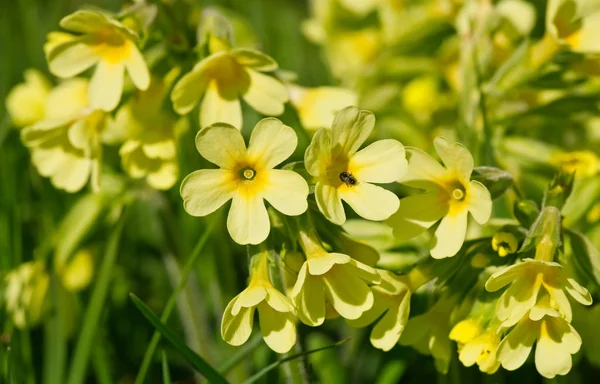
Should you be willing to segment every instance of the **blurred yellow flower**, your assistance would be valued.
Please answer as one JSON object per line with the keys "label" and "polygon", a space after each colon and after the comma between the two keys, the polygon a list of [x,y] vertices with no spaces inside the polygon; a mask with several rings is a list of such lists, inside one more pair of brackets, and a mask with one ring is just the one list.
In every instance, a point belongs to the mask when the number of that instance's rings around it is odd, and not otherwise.
{"label": "blurred yellow flower", "polygon": [[440,101],[440,94],[438,88],[438,81],[433,77],[429,76],[425,76],[414,79],[407,84],[402,91],[402,99],[405,109],[418,118],[427,120],[432,113],[439,107]]}
{"label": "blurred yellow flower", "polygon": [[332,71],[336,78],[340,79],[345,86],[353,86],[356,82],[358,76],[363,75],[374,63],[381,50],[382,44],[382,39],[381,32],[375,28],[362,28],[364,29],[353,31],[338,31],[325,42],[325,52]]}
{"label": "blurred yellow flower", "polygon": [[59,273],[63,284],[66,289],[70,291],[78,291],[86,288],[90,283],[94,274],[94,258],[92,252],[86,248],[81,250],[77,251],[70,261],[65,265]]}
{"label": "blurred yellow flower", "polygon": [[4,279],[5,284],[4,295],[6,306],[6,310],[10,315],[13,322],[17,328],[22,329],[34,326],[39,322],[44,310],[49,284],[49,277],[43,262],[35,261],[22,263],[15,269],[7,273]]}
{"label": "blurred yellow flower", "polygon": [[228,51],[224,50],[213,53],[195,65],[193,69],[179,80],[175,85],[171,94],[171,98],[175,111],[180,114],[187,114],[192,110],[201,98],[200,117],[200,127],[204,128],[215,123],[222,122],[229,124],[239,129],[242,129],[242,112],[239,97],[261,114],[275,116],[283,113],[285,104],[288,100],[288,94],[284,85],[277,79],[267,75],[262,72],[272,72],[278,69],[277,63],[270,57],[256,50],[237,48]]}
{"label": "blurred yellow flower", "polygon": [[96,69],[91,79],[88,92],[90,105],[93,109],[113,110],[120,101],[123,88],[125,69],[137,88],[144,90],[149,86],[150,78],[148,69],[143,57],[135,43],[137,39],[136,33],[118,21],[100,12],[91,10],[79,10],[60,20],[60,26],[68,31],[77,33],[78,35],[63,33],[49,35],[49,40],[45,50],[50,71],[55,75],[62,78],[69,78],[77,75],[95,65]]}
{"label": "blurred yellow flower", "polygon": [[51,84],[42,73],[35,69],[27,69],[24,74],[25,82],[18,84],[12,88],[6,98],[6,108],[11,117],[12,121],[15,125],[20,127],[32,124],[44,118],[47,98],[51,88]]}
{"label": "blurred yellow flower", "polygon": [[591,54],[595,54],[600,53],[600,40],[597,38],[600,33],[600,7],[593,2],[585,0],[549,0],[546,15],[546,28],[550,35],[559,43],[567,46],[572,50],[576,52]]}
{"label": "blurred yellow flower", "polygon": [[518,241],[516,237],[512,233],[506,232],[498,232],[493,235],[492,240],[492,249],[497,252],[500,257],[504,257],[508,255],[516,252],[518,248]]}
{"label": "blurred yellow flower", "polygon": [[292,154],[297,144],[297,137],[294,130],[275,118],[265,118],[260,121],[253,130],[247,149],[240,131],[231,125],[220,123],[200,131],[196,137],[196,146],[200,154],[209,161],[219,166],[222,169],[204,169],[193,172],[182,181],[180,193],[184,201],[184,209],[193,216],[204,216],[212,213],[228,201],[232,200],[227,222],[227,228],[233,240],[240,244],[258,244],[266,239],[270,231],[270,222],[263,199],[267,200],[275,209],[286,215],[294,216],[302,214],[307,208],[308,185],[300,175],[288,170],[272,169]]}
{"label": "blurred yellow flower", "polygon": [[280,353],[287,353],[296,342],[296,333],[294,308],[288,299],[272,285],[269,274],[268,253],[262,252],[254,257],[249,285],[245,290],[230,301],[224,312],[221,327],[222,338],[231,345],[238,346],[244,344],[251,334],[253,326],[255,310],[258,310],[260,327],[264,340],[273,351]]}
{"label": "blurred yellow flower", "polygon": [[339,315],[346,319],[356,319],[373,306],[374,296],[369,285],[378,284],[381,280],[376,270],[341,253],[328,253],[320,244],[314,235],[301,231],[299,235],[300,243],[306,256],[306,260],[299,271],[297,280],[291,294],[292,301],[297,309],[299,319],[304,323],[311,326],[318,326],[323,323],[327,315],[326,309],[329,303]]}
{"label": "blurred yellow flower", "polygon": [[407,164],[403,145],[398,141],[391,139],[377,141],[362,150],[358,150],[372,132],[376,120],[371,112],[351,107],[347,107],[336,114],[331,129],[323,128],[317,131],[305,153],[305,165],[310,174],[318,178],[315,188],[315,196],[318,207],[327,219],[336,224],[341,225],[347,220],[341,200],[348,203],[357,214],[366,219],[379,221],[387,219],[398,209],[399,200],[395,194],[371,183],[390,183],[399,179],[406,171]]}
{"label": "blurred yellow flower", "polygon": [[550,162],[561,168],[564,172],[573,173],[578,177],[590,177],[596,175],[600,170],[600,160],[595,153],[587,150],[582,151],[564,152],[555,154],[551,157]]}
{"label": "blurred yellow flower", "polygon": [[408,172],[398,181],[409,186],[425,190],[425,192],[401,199],[400,208],[387,222],[393,228],[395,236],[400,239],[409,239],[422,233],[439,221],[439,225],[435,231],[431,251],[431,256],[438,259],[456,255],[463,244],[466,234],[468,212],[480,224],[486,223],[491,215],[492,202],[490,194],[484,185],[477,181],[470,180],[474,165],[473,157],[465,147],[458,143],[448,143],[443,137],[437,137],[433,142],[438,154],[446,166],[445,168],[432,157],[423,151],[416,148],[407,148]]}
{"label": "blurred yellow flower", "polygon": [[353,91],[344,88],[323,86],[324,87],[308,88],[302,87],[295,85],[289,85],[288,88],[291,103],[297,111],[301,123],[304,128],[311,131],[326,127],[330,127],[334,119],[335,114],[346,107],[357,105],[358,101],[358,95]]}
{"label": "blurred yellow flower", "polygon": [[449,336],[450,340],[454,340],[458,343],[459,359],[466,368],[478,364],[480,371],[490,374],[495,373],[501,364],[496,357],[496,351],[501,340],[497,333],[497,327],[482,328],[482,323],[472,318],[468,318],[456,324],[452,329]]}

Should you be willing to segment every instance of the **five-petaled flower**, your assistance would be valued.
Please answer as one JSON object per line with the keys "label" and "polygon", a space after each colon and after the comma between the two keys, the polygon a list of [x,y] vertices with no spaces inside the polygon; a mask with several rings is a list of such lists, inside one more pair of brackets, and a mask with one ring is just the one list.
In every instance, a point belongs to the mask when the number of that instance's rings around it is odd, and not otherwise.
{"label": "five-petaled flower", "polygon": [[305,165],[309,173],[317,178],[315,189],[315,196],[318,207],[327,219],[336,224],[341,225],[347,220],[341,200],[348,203],[358,215],[366,219],[378,221],[387,219],[398,209],[399,199],[394,193],[371,183],[391,183],[397,181],[406,171],[407,162],[403,145],[396,140],[388,139],[377,141],[358,152],[360,147],[370,135],[374,127],[375,121],[374,115],[370,111],[359,110],[355,107],[347,107],[336,114],[331,129],[323,128],[317,131],[305,153]]}
{"label": "five-petaled flower", "polygon": [[137,34],[133,31],[118,21],[100,12],[89,10],[80,10],[63,18],[60,22],[61,27],[78,35],[67,33],[51,33],[45,49],[50,72],[61,78],[69,78],[77,75],[96,64],[96,68],[89,85],[89,99],[91,108],[112,111],[120,101],[123,89],[125,68],[136,87],[144,91],[149,86],[150,78],[148,69],[143,57],[136,45]]}
{"label": "five-petaled flower", "polygon": [[209,161],[219,166],[222,169],[204,169],[193,172],[183,180],[180,191],[186,212],[194,216],[204,216],[212,213],[228,201],[232,200],[227,222],[227,227],[233,240],[240,244],[258,244],[266,239],[270,231],[270,221],[263,199],[267,200],[278,211],[286,215],[293,216],[302,214],[307,208],[308,185],[300,175],[288,170],[272,169],[292,154],[297,144],[297,137],[294,130],[275,118],[265,118],[258,123],[252,132],[248,149],[239,130],[229,124],[221,123],[215,124],[199,132],[196,137],[196,146],[200,154]]}
{"label": "five-petaled flower", "polygon": [[463,244],[466,234],[468,212],[480,224],[487,222],[491,214],[492,203],[490,193],[484,185],[477,181],[470,180],[474,165],[473,157],[465,147],[458,143],[449,144],[442,136],[434,139],[434,145],[438,154],[446,167],[446,169],[432,157],[423,151],[413,147],[407,148],[408,172],[398,181],[408,186],[421,189],[426,192],[409,196],[401,200],[400,209],[387,221],[393,228],[396,238],[407,239],[419,235],[439,221],[439,225],[435,230],[431,251],[431,256],[435,258],[444,258],[456,255]]}

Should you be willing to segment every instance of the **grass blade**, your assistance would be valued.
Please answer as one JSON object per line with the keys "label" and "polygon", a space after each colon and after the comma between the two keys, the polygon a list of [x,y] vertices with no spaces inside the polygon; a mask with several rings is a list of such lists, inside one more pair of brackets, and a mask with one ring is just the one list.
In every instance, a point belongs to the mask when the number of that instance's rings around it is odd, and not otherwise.
{"label": "grass blade", "polygon": [[222,376],[209,364],[188,347],[179,337],[179,336],[158,319],[148,307],[134,294],[130,292],[130,297],[134,304],[142,314],[160,333],[164,337],[176,348],[179,352],[196,370],[207,378],[209,382],[214,383],[226,384],[227,380]]}
{"label": "grass blade", "polygon": [[165,351],[162,351],[162,366],[163,380],[163,384],[172,384],[166,353]]}
{"label": "grass blade", "polygon": [[245,384],[249,384],[253,383],[257,381],[267,374],[267,373],[285,363],[290,361],[310,354],[329,349],[334,348],[341,345],[351,339],[347,338],[340,341],[330,345],[324,347],[318,348],[300,353],[288,356],[269,365],[265,367],[242,383]]}

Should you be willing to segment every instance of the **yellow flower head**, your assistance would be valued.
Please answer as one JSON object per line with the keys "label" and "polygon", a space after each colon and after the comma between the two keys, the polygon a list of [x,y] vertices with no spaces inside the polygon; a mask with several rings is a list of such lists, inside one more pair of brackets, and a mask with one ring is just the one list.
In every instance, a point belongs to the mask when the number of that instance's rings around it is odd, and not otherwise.
{"label": "yellow flower head", "polygon": [[448,143],[442,136],[434,139],[434,145],[439,156],[444,163],[444,167],[428,154],[416,148],[407,148],[408,171],[398,182],[426,191],[402,199],[399,210],[387,221],[394,230],[394,235],[400,239],[409,239],[422,233],[439,221],[439,225],[435,231],[430,255],[435,258],[444,258],[456,255],[462,246],[466,235],[468,212],[480,224],[486,223],[491,215],[492,202],[490,194],[486,187],[478,181],[470,180],[474,165],[473,157],[465,147],[458,143]]}
{"label": "yellow flower head", "polygon": [[25,82],[19,84],[12,88],[6,98],[6,108],[11,117],[12,121],[15,125],[20,127],[32,124],[44,118],[46,103],[51,87],[49,82],[42,73],[34,69],[29,69],[24,72]]}
{"label": "yellow flower head", "polygon": [[492,246],[493,250],[497,252],[500,257],[504,257],[508,255],[516,252],[518,248],[518,241],[516,237],[512,233],[506,232],[496,232],[492,238]]}
{"label": "yellow flower head", "polygon": [[550,161],[561,168],[564,171],[570,173],[575,173],[576,176],[585,177],[590,177],[596,175],[600,170],[600,160],[596,154],[590,151],[585,150],[583,151],[579,151],[560,153],[553,156]]}
{"label": "yellow flower head", "polygon": [[410,310],[410,300],[412,293],[408,280],[403,276],[398,276],[386,270],[376,270],[381,278],[381,282],[371,288],[374,298],[374,302],[372,307],[361,315],[361,317],[355,320],[349,320],[348,323],[354,327],[363,327],[376,321],[378,322],[373,328],[370,335],[370,340],[373,346],[384,351],[389,351],[396,345],[408,321]]}
{"label": "yellow flower head", "polygon": [[496,351],[501,338],[497,335],[497,328],[492,327],[484,328],[481,320],[470,317],[461,321],[454,326],[450,333],[449,338],[457,342],[459,354],[459,359],[467,368],[476,364],[479,366],[480,371],[490,374],[495,373],[501,364],[496,358]]}
{"label": "yellow flower head", "polygon": [[584,0],[549,0],[546,15],[546,28],[551,37],[559,43],[567,46],[575,52],[592,54],[596,54],[600,52],[600,40],[597,38],[600,33],[600,8],[595,2]]}
{"label": "yellow flower head", "polygon": [[79,291],[86,288],[90,283],[93,277],[94,271],[94,260],[91,250],[83,249],[77,252],[66,266],[61,269],[59,273],[63,284],[66,289],[70,291]]}
{"label": "yellow flower head", "polygon": [[305,153],[305,165],[310,174],[318,178],[315,188],[315,196],[318,207],[327,219],[336,224],[341,225],[347,220],[341,200],[349,204],[356,213],[366,219],[379,221],[387,219],[398,209],[399,201],[394,193],[370,183],[390,183],[399,179],[406,171],[406,161],[404,147],[400,142],[390,139],[378,141],[359,151],[358,150],[371,133],[376,120],[370,111],[360,111],[354,107],[347,107],[336,114],[331,130],[324,128],[317,131]]}
{"label": "yellow flower head", "polygon": [[204,216],[212,213],[228,201],[232,200],[227,222],[229,232],[234,241],[240,244],[258,244],[266,239],[270,231],[270,222],[263,199],[267,200],[275,209],[286,215],[294,216],[302,214],[307,208],[308,184],[298,173],[287,170],[273,169],[292,154],[297,144],[297,137],[294,130],[275,118],[265,118],[258,123],[252,132],[248,149],[240,132],[235,127],[223,123],[217,124],[200,131],[196,137],[196,146],[200,154],[209,161],[219,166],[222,169],[204,169],[193,172],[182,181],[180,192],[183,199],[185,210],[193,216]]}
{"label": "yellow flower head", "polygon": [[248,287],[241,293],[232,299],[227,306],[223,315],[221,330],[222,338],[228,343],[235,346],[243,345],[248,339],[252,332],[255,310],[258,310],[260,327],[264,340],[273,351],[280,353],[287,353],[296,342],[296,333],[294,308],[288,299],[272,285],[270,278],[267,253],[264,252],[255,256],[254,264],[252,268],[251,277]]}
{"label": "yellow flower head", "polygon": [[405,86],[402,92],[402,99],[405,109],[413,114],[417,117],[429,117],[439,105],[440,96],[438,88],[438,81],[433,77],[427,76],[414,79]]}
{"label": "yellow flower head", "polygon": [[50,178],[53,185],[68,192],[80,191],[90,178],[90,174],[94,175],[93,186],[97,188],[97,178],[100,166],[101,136],[106,124],[106,114],[102,111],[89,108],[87,95],[88,83],[85,79],[72,79],[64,82],[52,90],[48,97],[44,119],[32,125],[25,127],[21,132],[21,138],[24,143],[31,151],[32,161],[41,175]]}
{"label": "yellow flower head", "polygon": [[449,335],[449,339],[456,341],[459,345],[464,344],[463,345],[471,341],[481,334],[483,330],[481,322],[471,317],[469,317],[457,323],[452,329]]}
{"label": "yellow flower head", "polygon": [[303,323],[312,326],[318,326],[322,324],[327,316],[327,306],[331,305],[336,312],[345,319],[356,319],[373,306],[375,296],[368,285],[380,283],[380,278],[375,269],[353,259],[347,255],[339,253],[327,253],[313,236],[300,231],[300,242],[307,258],[299,271],[298,277],[291,294],[292,301],[298,312],[298,316]]}
{"label": "yellow flower head", "polygon": [[358,96],[355,92],[348,89],[335,87],[326,87],[306,88],[294,85],[288,86],[291,103],[297,111],[299,117],[302,125],[306,130],[312,131],[326,127],[330,127],[337,112],[348,106],[357,105],[358,100]]}
{"label": "yellow flower head", "polygon": [[558,375],[566,375],[572,367],[572,355],[578,352],[582,343],[581,337],[569,322],[561,316],[559,312],[551,308],[546,301],[542,300],[539,304],[532,308],[516,325],[500,343],[497,350],[497,357],[504,369],[512,371],[520,367],[524,364],[532,349],[536,343],[535,358],[536,368],[541,375],[550,379]]}
{"label": "yellow flower head", "polygon": [[278,65],[272,58],[257,51],[249,49],[237,48],[228,51],[224,50],[213,53],[195,65],[193,69],[179,80],[174,87],[171,96],[175,111],[180,114],[187,114],[192,110],[201,98],[200,117],[200,126],[204,128],[218,122],[227,123],[239,129],[242,129],[242,115],[240,97],[255,110],[265,115],[277,116],[283,113],[285,104],[288,100],[288,94],[284,85],[278,80],[263,73],[277,71]]}
{"label": "yellow flower head", "polygon": [[95,109],[110,111],[116,107],[120,100],[123,88],[125,68],[137,88],[144,90],[149,86],[150,79],[148,69],[143,57],[136,45],[137,34],[116,20],[111,18],[100,12],[89,10],[80,10],[63,18],[60,22],[61,27],[78,35],[63,33],[49,35],[49,41],[45,49],[50,71],[55,75],[62,78],[67,78],[75,76],[91,67],[97,65],[88,90],[90,106]]}
{"label": "yellow flower head", "polygon": [[572,311],[566,292],[574,299],[584,305],[589,305],[593,302],[590,293],[573,279],[566,276],[560,264],[552,262],[530,259],[525,259],[521,262],[507,267],[493,274],[487,281],[485,285],[487,291],[494,292],[510,284],[509,288],[503,293],[498,302],[496,312],[497,317],[503,322],[503,326],[512,326],[518,321],[532,308],[536,305],[541,288],[544,287],[552,302],[560,313],[570,322],[572,317]]}
{"label": "yellow flower head", "polygon": [[35,325],[39,322],[43,312],[49,285],[49,277],[42,262],[28,262],[22,264],[17,268],[6,275],[4,279],[6,284],[4,292],[7,312],[10,313],[12,320],[17,328],[22,329]]}

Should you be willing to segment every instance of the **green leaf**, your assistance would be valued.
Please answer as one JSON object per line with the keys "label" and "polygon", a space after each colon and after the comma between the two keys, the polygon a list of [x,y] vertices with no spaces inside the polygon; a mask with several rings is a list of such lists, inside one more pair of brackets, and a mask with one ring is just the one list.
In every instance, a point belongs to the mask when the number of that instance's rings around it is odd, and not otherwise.
{"label": "green leaf", "polygon": [[600,252],[585,235],[579,232],[567,229],[565,232],[569,236],[571,247],[573,252],[572,259],[580,271],[582,273],[588,277],[592,281],[594,281],[600,288]]}
{"label": "green leaf", "polygon": [[499,168],[486,166],[474,167],[472,179],[479,181],[488,189],[491,195],[492,199],[496,199],[504,194],[513,184],[513,178],[511,174]]}
{"label": "green leaf", "polygon": [[539,208],[535,201],[531,200],[520,200],[515,202],[514,207],[514,215],[524,228],[529,228],[533,224],[538,217],[540,213]]}
{"label": "green leaf", "polygon": [[196,370],[207,378],[210,383],[228,383],[226,379],[218,373],[216,369],[209,364],[201,357],[193,351],[183,342],[179,336],[158,319],[150,309],[134,294],[130,292],[130,298],[134,304],[142,314],[155,328],[164,337],[174,346],[177,350],[194,368]]}
{"label": "green leaf", "polygon": [[162,351],[162,366],[163,380],[163,384],[170,384],[172,383],[170,375],[167,356],[165,351]]}

